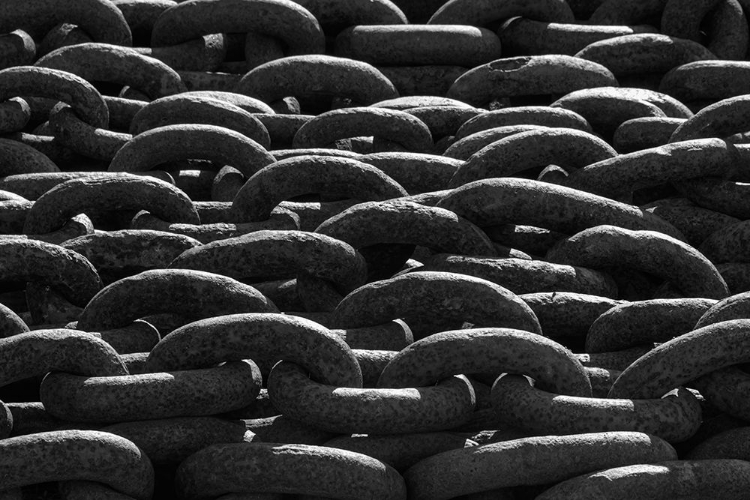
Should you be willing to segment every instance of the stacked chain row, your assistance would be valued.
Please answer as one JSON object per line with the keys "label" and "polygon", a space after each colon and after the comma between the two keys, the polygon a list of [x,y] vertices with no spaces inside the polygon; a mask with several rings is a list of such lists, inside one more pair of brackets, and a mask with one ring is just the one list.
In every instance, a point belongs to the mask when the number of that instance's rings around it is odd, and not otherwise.
{"label": "stacked chain row", "polygon": [[0,500],[302,500],[311,499],[392,500],[746,498],[750,482],[750,91],[749,0],[3,0],[0,4]]}

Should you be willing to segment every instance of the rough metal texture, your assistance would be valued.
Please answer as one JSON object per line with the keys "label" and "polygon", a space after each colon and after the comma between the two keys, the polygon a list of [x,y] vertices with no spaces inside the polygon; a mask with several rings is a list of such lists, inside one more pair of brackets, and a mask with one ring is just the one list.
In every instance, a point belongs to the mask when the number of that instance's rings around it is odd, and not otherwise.
{"label": "rough metal texture", "polygon": [[239,0],[196,0],[170,9],[158,18],[153,27],[150,45],[154,47],[172,45],[213,33],[257,32],[275,36],[283,40],[288,47],[289,55],[322,53],[325,43],[323,34],[317,20],[308,10],[293,2],[284,0],[261,0],[250,2]]}
{"label": "rough metal texture", "polygon": [[168,183],[157,179],[131,175],[109,177],[72,179],[56,186],[44,194],[34,203],[27,216],[24,226],[24,234],[44,234],[60,228],[69,219],[77,214],[88,211],[95,214],[107,210],[146,210],[163,219],[174,222],[199,223],[199,217],[191,200],[183,191]]}
{"label": "rough metal texture", "polygon": [[224,361],[257,357],[259,363],[265,360],[272,361],[283,359],[298,363],[308,369],[316,379],[329,384],[348,387],[362,387],[362,380],[359,366],[350,349],[341,338],[324,327],[312,321],[293,316],[277,314],[234,314],[197,321],[174,330],[152,349],[146,367],[147,371],[165,371],[190,369],[212,365]]}
{"label": "rough metal texture", "polygon": [[719,227],[717,223],[713,225],[714,232],[710,233],[698,248],[709,260],[716,264],[731,262],[745,262],[750,261],[747,252],[747,245],[750,240],[750,222],[746,221],[739,221],[733,224],[728,224],[723,227]]}
{"label": "rough metal texture", "polygon": [[449,254],[436,254],[422,261],[423,267],[419,267],[419,271],[437,271],[459,273],[473,276],[487,280],[504,287],[517,294],[552,292],[564,292],[579,293],[613,298],[617,296],[617,288],[611,277],[601,272],[586,268],[555,264],[538,260],[465,256]]}
{"label": "rough metal texture", "polygon": [[644,344],[650,345],[667,341],[691,331],[696,327],[696,322],[718,301],[711,299],[687,298],[685,299],[657,299],[633,302],[618,305],[605,312],[592,323],[587,335],[585,349],[588,353],[599,352],[616,351]]}
{"label": "rough metal texture", "polygon": [[212,444],[223,443],[243,442],[247,439],[251,439],[253,435],[247,431],[243,421],[233,421],[210,417],[178,417],[174,418],[119,423],[102,428],[102,432],[110,432],[121,436],[133,442],[146,453],[154,464],[178,464],[189,456],[203,448]]}
{"label": "rough metal texture", "polygon": [[617,156],[617,152],[603,140],[593,134],[575,129],[559,128],[540,128],[540,129],[517,133],[494,142],[472,155],[457,171],[449,183],[449,187],[455,188],[476,180],[497,177],[509,177],[534,168],[542,168],[554,163],[569,171],[574,171],[591,164],[612,158]]}
{"label": "rough metal texture", "polygon": [[585,230],[556,244],[547,254],[546,259],[556,263],[581,266],[595,269],[616,266],[631,267],[637,270],[652,274],[670,282],[688,297],[722,299],[730,294],[725,282],[713,264],[694,248],[674,238],[655,231],[633,231],[613,226],[603,225]]}
{"label": "rough metal texture", "polygon": [[446,432],[418,433],[408,433],[397,435],[383,435],[379,436],[367,435],[338,436],[325,443],[325,446],[366,454],[384,462],[402,472],[418,461],[441,452],[461,448],[476,446],[476,442],[456,433]]}
{"label": "rough metal texture", "polygon": [[617,80],[609,70],[600,64],[571,56],[555,54],[554,55],[522,56],[501,59],[473,68],[457,78],[446,94],[447,97],[460,100],[476,106],[484,106],[493,99],[507,97],[533,95],[564,95],[575,90],[594,87],[617,86]]}
{"label": "rough metal texture", "polygon": [[138,500],[150,500],[153,494],[154,482],[154,471],[150,460],[134,443],[114,434],[99,431],[66,430],[39,433],[5,439],[0,442],[0,475],[3,479],[3,489],[10,489],[43,482],[71,480],[87,480],[101,482]]}
{"label": "rough metal texture", "polygon": [[88,81],[100,81],[113,82],[130,86],[145,93],[149,98],[154,99],[182,92],[187,89],[176,71],[166,64],[156,59],[142,55],[132,48],[100,43],[83,43],[59,48],[36,61],[35,66],[56,69],[77,75]]}
{"label": "rough metal texture", "polygon": [[284,414],[330,432],[342,434],[397,434],[415,432],[428,432],[452,429],[467,422],[474,412],[475,402],[474,391],[464,377],[451,377],[433,386],[395,389],[385,388],[347,388],[321,384],[311,381],[306,375],[304,369],[294,363],[282,362],[274,366],[268,378],[268,390],[272,403]]}
{"label": "rough metal texture", "polygon": [[442,332],[412,343],[397,354],[384,369],[378,382],[378,387],[417,387],[426,386],[453,374],[470,373],[522,373],[533,377],[541,387],[564,395],[591,397],[591,385],[582,365],[569,350],[554,341],[533,333],[506,328],[477,328]]}
{"label": "rough metal texture", "polygon": [[[71,105],[79,116],[92,126],[106,128],[109,123],[109,111],[103,98],[93,85],[82,78],[67,72],[49,68],[40,68],[32,66],[20,66],[5,69],[0,72],[0,100],[5,100],[13,97],[24,96],[44,97],[63,101]],[[25,0],[4,2],[0,8],[4,9],[22,6]],[[36,0],[28,3],[50,3],[49,0]],[[11,16],[3,15],[1,19],[6,20]],[[99,0],[90,0],[95,2],[103,3]],[[15,24],[14,29],[19,26]]]}
{"label": "rough metal texture", "polygon": [[496,381],[492,389],[492,405],[500,422],[518,427],[535,434],[550,435],[560,435],[615,431],[629,431],[642,432],[660,437],[671,443],[681,442],[695,434],[702,421],[701,405],[692,393],[686,389],[680,388],[659,399],[627,399],[593,398],[566,396],[540,390],[532,386],[525,377],[507,374]]}
{"label": "rough metal texture", "polygon": [[85,377],[62,372],[50,373],[43,381],[40,388],[40,398],[48,412],[59,418],[76,422],[104,422],[109,423],[191,416],[210,416],[237,409],[252,403],[259,393],[262,378],[258,367],[249,360],[229,362],[221,366],[203,369],[104,377]]}
{"label": "rough metal texture", "polygon": [[97,270],[104,282],[108,284],[120,278],[154,268],[165,268],[178,256],[187,250],[202,245],[198,240],[182,235],[162,231],[125,229],[114,231],[99,232],[70,239],[60,244],[65,248],[78,252],[89,260]]}
{"label": "rough metal texture", "polygon": [[267,130],[263,124],[249,112],[232,103],[222,99],[191,93],[178,95],[161,98],[151,102],[134,116],[129,128],[130,134],[137,135],[148,130],[162,126],[180,123],[202,123],[220,126],[234,130],[243,134],[257,142],[266,149],[270,148],[270,137]]}
{"label": "rough metal texture", "polygon": [[[438,206],[452,211],[481,227],[502,223],[525,224],[554,230],[566,234],[573,234],[590,227],[607,224],[635,230],[644,229],[659,231],[679,239],[684,239],[680,232],[669,223],[635,206],[575,189],[527,179],[513,178],[493,178],[473,182],[455,189],[440,200]],[[535,199],[535,204],[528,203],[528,199]]]}
{"label": "rough metal texture", "polygon": [[700,500],[711,497],[733,500],[739,500],[745,497],[750,486],[750,465],[744,460],[710,460],[667,460],[649,465],[641,464],[611,468],[564,481],[542,493],[536,500],[564,499],[593,500],[624,498],[643,498],[658,490],[660,498],[679,498],[687,500]]}
{"label": "rough metal texture", "polygon": [[90,376],[119,376],[128,374],[127,369],[112,346],[90,334],[64,329],[45,329],[16,335],[0,340],[0,386],[34,376],[39,376],[54,370],[58,370]]}
{"label": "rough metal texture", "polygon": [[322,193],[346,196],[360,200],[385,200],[409,195],[404,188],[376,167],[351,158],[311,155],[306,155],[282,160],[264,168],[248,180],[234,198],[230,214],[231,221],[242,222],[260,221],[268,219],[273,209],[283,201],[301,195],[311,193]]}
{"label": "rough metal texture", "polygon": [[739,319],[709,325],[666,342],[648,352],[623,371],[610,390],[609,397],[618,398],[652,398],[659,397],[673,389],[712,371],[731,365],[750,361],[750,319]]}
{"label": "rough metal texture", "polygon": [[613,198],[619,197],[634,189],[653,186],[670,182],[710,176],[718,177],[731,175],[740,168],[741,157],[734,146],[718,138],[687,140],[625,154],[592,163],[570,174],[564,183],[569,187]]}
{"label": "rough metal texture", "polygon": [[567,3],[561,0],[505,0],[500,2],[488,0],[479,1],[451,0],[438,9],[429,20],[427,24],[464,24],[480,26],[493,22],[519,16],[541,21],[557,22],[564,23],[573,21],[574,15]]}
{"label": "rough metal texture", "polygon": [[144,132],[134,137],[123,146],[113,158],[107,169],[111,172],[134,172],[150,170],[157,165],[176,160],[193,159],[207,160],[233,166],[249,177],[265,166],[274,162],[274,158],[256,141],[236,131],[215,125],[199,124],[174,124],[155,128]]}
{"label": "rough metal texture", "polygon": [[[351,500],[406,500],[406,487],[400,474],[393,468],[371,457],[358,453],[328,447],[298,444],[249,443],[208,446],[187,459],[178,467],[175,482],[178,496],[186,500],[202,500],[237,491],[262,492],[300,493]],[[289,470],[294,470],[295,474],[290,475]]]}
{"label": "rough metal texture", "polygon": [[307,274],[333,282],[341,293],[346,294],[365,283],[366,275],[366,264],[363,256],[347,243],[325,235],[300,231],[265,231],[261,230],[242,236],[217,241],[187,250],[175,258],[168,266],[173,268],[194,269],[225,275],[240,280],[245,280],[253,278],[278,279],[301,274]]}
{"label": "rough metal texture", "polygon": [[323,55],[310,54],[302,56],[292,56],[267,63],[245,74],[234,89],[235,92],[257,98],[265,102],[273,102],[289,96],[324,95],[332,95],[351,98],[357,103],[364,106],[384,100],[398,97],[398,93],[392,82],[371,64],[351,59]]}
{"label": "rough metal texture", "polygon": [[545,336],[553,339],[570,336],[585,337],[594,321],[602,314],[623,302],[615,299],[589,292],[582,293],[572,292],[553,292],[524,293],[519,297],[530,306],[538,318]]}
{"label": "rough metal texture", "polygon": [[335,310],[331,319],[333,328],[347,328],[379,325],[389,320],[402,318],[414,332],[415,338],[422,338],[429,334],[448,329],[457,323],[469,322],[477,326],[509,327],[541,334],[541,326],[531,309],[517,296],[503,287],[482,279],[454,273],[425,271],[411,273],[394,278],[370,283],[359,288],[345,297]]}
{"label": "rough metal texture", "polygon": [[733,295],[711,305],[710,309],[706,310],[702,316],[700,316],[694,325],[694,330],[708,325],[730,320],[747,318],[750,317],[750,292],[744,292]]}
{"label": "rough metal texture", "polygon": [[87,331],[104,330],[125,326],[137,319],[151,314],[166,313],[181,314],[188,318],[197,319],[227,314],[253,312],[279,312],[274,304],[254,288],[228,277],[200,271],[176,269],[157,269],[143,272],[113,283],[102,289],[86,306],[79,319],[78,328]]}
{"label": "rough metal texture", "polygon": [[[642,433],[618,431],[620,432],[591,433],[563,436],[530,437],[440,453],[419,462],[406,471],[404,475],[408,488],[410,500],[445,500],[470,493],[510,486],[554,483],[592,471],[617,466],[658,462],[677,459],[677,454],[673,447],[662,439]],[[534,464],[529,467],[519,467],[519,464]]]}

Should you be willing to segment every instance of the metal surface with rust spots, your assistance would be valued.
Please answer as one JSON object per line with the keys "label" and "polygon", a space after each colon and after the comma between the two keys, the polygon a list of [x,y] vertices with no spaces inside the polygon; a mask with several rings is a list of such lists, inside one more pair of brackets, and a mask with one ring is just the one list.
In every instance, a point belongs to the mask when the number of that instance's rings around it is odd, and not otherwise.
{"label": "metal surface with rust spots", "polygon": [[[475,153],[497,141],[518,133],[544,129],[546,126],[527,124],[520,124],[494,127],[478,131],[456,140],[444,151],[444,156],[462,161],[466,161]],[[446,182],[443,187],[447,187],[448,183]]]}
{"label": "metal surface with rust spots", "polygon": [[519,16],[541,21],[557,22],[564,23],[573,22],[574,14],[567,2],[560,0],[509,0],[497,1],[487,0],[479,1],[451,0],[440,7],[428,20],[428,24],[465,24],[477,26],[482,26],[490,23]]}
{"label": "metal surface with rust spots", "polygon": [[689,102],[701,99],[720,100],[742,95],[750,92],[748,85],[748,75],[750,75],[750,61],[707,60],[689,63],[675,68],[663,76],[658,90],[684,102]]}
{"label": "metal surface with rust spots", "polygon": [[[43,68],[32,66],[19,66],[0,70],[0,100],[21,96],[43,97],[62,101],[71,105],[81,119],[95,127],[107,128],[109,122],[109,110],[103,98],[93,85],[82,78],[70,73],[49,68]],[[1,8],[20,3],[13,1],[2,4]]]}
{"label": "metal surface with rust spots", "polygon": [[365,283],[366,277],[366,264],[363,256],[347,243],[322,234],[291,230],[287,231],[280,230],[268,231],[263,230],[237,237],[213,242],[187,250],[176,257],[168,266],[172,268],[195,269],[225,275],[239,280],[256,279],[278,279],[304,274],[327,280],[333,283],[340,293],[346,294]]}
{"label": "metal surface with rust spots", "polygon": [[[98,171],[69,171],[63,172],[24,174],[13,175],[0,178],[0,189],[10,191],[19,195],[29,200],[36,200],[47,191],[60,184],[68,180],[90,177],[109,177],[127,175],[122,173],[114,173]],[[151,177],[155,177],[174,185],[174,180],[170,175],[163,171],[150,171],[152,172],[138,173],[134,175],[145,175]]]}
{"label": "metal surface with rust spots", "polygon": [[[131,223],[131,229],[142,230],[150,230],[173,233],[192,238],[203,244],[207,244],[219,240],[236,237],[262,230],[299,230],[301,222],[299,216],[291,211],[277,206],[267,220],[256,222],[233,223],[229,222],[216,222],[196,224],[170,223],[143,211],[136,214]],[[314,227],[308,230],[313,231]]]}
{"label": "metal surface with rust spots", "polygon": [[7,33],[19,28],[40,39],[57,25],[64,23],[70,23],[79,26],[97,42],[128,46],[132,46],[132,37],[130,29],[120,10],[111,2],[104,0],[87,0],[83,1],[73,0],[61,2],[56,0],[10,0],[4,3],[0,9],[1,31]]}
{"label": "metal surface with rust spots", "polygon": [[425,123],[413,115],[401,110],[367,106],[337,109],[322,113],[304,124],[295,134],[292,145],[296,148],[305,148],[326,147],[341,139],[364,136],[373,136],[379,139],[385,139],[396,142],[402,147],[409,151],[421,153],[429,153],[433,145],[433,138],[430,130]]}
{"label": "metal surface with rust spots", "polygon": [[[358,453],[328,447],[298,444],[254,443],[211,445],[187,458],[178,468],[175,482],[177,494],[185,500],[207,500],[226,493],[241,491],[250,492],[300,493],[351,500],[406,500],[406,489],[403,478],[396,470],[374,458]],[[294,470],[295,474],[290,475],[289,470]]]}
{"label": "metal surface with rust spots", "polygon": [[335,329],[331,331],[340,336],[353,349],[395,350],[397,351],[402,349],[413,342],[414,340],[412,331],[406,323],[400,320],[394,320],[382,324],[369,327],[342,329]]}
{"label": "metal surface with rust spots", "polygon": [[558,165],[570,173],[588,165],[616,157],[618,153],[602,139],[590,133],[575,129],[561,128],[540,128],[514,134],[495,141],[472,155],[456,172],[447,186],[453,189],[476,180],[498,177],[508,177],[535,169],[543,168],[551,164]]}
{"label": "metal surface with rust spots", "polygon": [[678,127],[669,139],[671,143],[704,138],[722,138],[747,130],[748,118],[747,114],[750,107],[750,95],[739,95],[724,99],[704,107]]}
{"label": "metal surface with rust spots", "polygon": [[697,248],[710,260],[715,264],[731,262],[746,262],[750,261],[747,255],[747,243],[750,239],[750,222],[746,221],[738,221],[732,224],[727,219],[726,224],[723,228],[716,223],[710,227],[715,230],[708,235]]}
{"label": "metal surface with rust spots", "polygon": [[608,397],[621,398],[651,398],[658,397],[675,388],[710,372],[734,364],[750,362],[750,319],[737,319],[709,325],[692,331],[662,344],[649,351],[626,368],[613,385]]}
{"label": "metal surface with rust spots", "polygon": [[89,332],[101,338],[115,349],[120,354],[147,353],[159,342],[161,337],[157,328],[146,321],[141,320],[137,320],[127,326],[98,332]]}
{"label": "metal surface with rust spots", "polygon": [[742,169],[742,159],[736,147],[719,138],[707,138],[681,141],[617,156],[595,162],[573,172],[565,180],[565,186],[612,198],[621,197],[636,189],[654,186],[675,181],[680,182],[695,178],[731,176]]}
{"label": "metal surface with rust spots", "polygon": [[24,225],[24,234],[44,234],[58,229],[70,218],[79,213],[88,211],[96,214],[106,210],[146,210],[161,218],[174,222],[199,223],[199,216],[191,200],[183,191],[168,183],[157,179],[140,176],[127,175],[121,176],[72,179],[56,186],[41,196],[30,209]]}
{"label": "metal surface with rust spots", "polygon": [[681,118],[657,117],[647,117],[628,120],[620,124],[612,136],[612,146],[621,154],[626,154],[641,150],[660,146],[668,144],[671,136],[678,126],[687,119]]}
{"label": "metal surface with rust spots", "polygon": [[0,338],[7,338],[22,333],[29,332],[29,328],[22,318],[9,307],[7,305],[0,303]]}
{"label": "metal surface with rust spots", "polygon": [[151,373],[138,375],[86,377],[62,372],[54,372],[47,375],[40,386],[40,399],[49,413],[61,419],[79,422],[91,422],[110,423],[178,417],[215,415],[247,406],[256,398],[259,392],[262,378],[257,365],[249,360],[227,362],[220,366],[201,369]]}
{"label": "metal surface with rust spots", "polygon": [[659,33],[638,33],[610,38],[592,43],[573,55],[601,64],[609,69],[617,78],[630,74],[657,73],[665,73],[674,68],[695,61],[716,59],[715,55],[708,49],[699,43],[682,38],[674,37]]}
{"label": "metal surface with rust spots", "polygon": [[261,144],[266,149],[270,149],[270,137],[266,128],[252,113],[241,108],[230,102],[218,98],[190,93],[164,97],[151,102],[134,116],[129,128],[130,134],[137,135],[143,132],[157,127],[179,123],[205,123],[225,127],[241,133]]}
{"label": "metal surface with rust spots", "polygon": [[537,316],[545,336],[553,339],[572,336],[584,338],[592,324],[601,315],[624,301],[614,299],[615,295],[600,295],[589,292],[556,292],[538,292],[519,295],[522,300],[527,303]]}
{"label": "metal surface with rust spots", "polygon": [[715,303],[700,316],[694,325],[694,330],[708,325],[730,320],[746,318],[750,317],[750,292],[744,292],[733,295]]}
{"label": "metal surface with rust spots", "polygon": [[355,159],[329,156],[306,155],[282,160],[267,166],[248,179],[233,200],[230,216],[233,222],[249,222],[266,220],[277,205],[296,196],[311,193],[322,193],[340,195],[360,200],[385,200],[409,195],[404,188],[380,170],[373,166]]}
{"label": "metal surface with rust spots", "polygon": [[728,366],[698,377],[691,384],[705,399],[711,406],[729,416],[746,421],[750,416],[750,375],[739,366]]}
{"label": "metal surface with rust spots", "polygon": [[383,369],[398,352],[397,350],[367,349],[351,349],[360,366],[363,376],[363,387],[368,388],[375,388],[378,380]]}
{"label": "metal surface with rust spots", "polygon": [[102,128],[95,128],[78,118],[72,108],[65,104],[60,104],[50,113],[49,126],[56,140],[63,146],[77,153],[89,158],[108,162],[116,155],[117,151],[125,145],[133,137],[129,134]]}
{"label": "metal surface with rust spots", "polygon": [[267,381],[269,396],[274,406],[284,414],[330,432],[342,434],[360,433],[371,434],[398,434],[408,432],[427,432],[451,429],[467,422],[474,412],[475,398],[473,389],[464,377],[450,377],[433,386],[400,388],[348,388],[316,383],[307,377],[303,368],[291,362],[280,362],[272,369]]}
{"label": "metal surface with rust spots", "polygon": [[609,225],[603,225],[585,230],[557,243],[547,254],[546,260],[557,263],[581,266],[595,269],[603,267],[622,266],[652,274],[672,283],[688,297],[722,299],[730,294],[725,282],[713,264],[694,248],[674,238],[655,231],[633,231]]}
{"label": "metal surface with rust spots", "polygon": [[60,172],[59,167],[47,156],[35,148],[18,141],[4,138],[0,138],[0,161],[3,165],[0,169],[0,175],[4,176],[34,173],[41,173]]}
{"label": "metal surface with rust spots", "polygon": [[438,251],[468,255],[494,256],[496,252],[489,239],[483,231],[467,220],[448,210],[443,209],[405,200],[390,200],[383,202],[369,202],[358,204],[328,219],[317,228],[316,232],[345,241],[357,249],[384,243],[393,243],[425,246]]}
{"label": "metal surface with rust spots", "polygon": [[325,446],[353,451],[371,456],[390,465],[401,473],[420,460],[444,451],[476,446],[476,442],[461,434],[449,432],[432,432],[428,433],[421,432],[395,435],[358,435],[338,436],[326,442]]}
{"label": "metal surface with rust spots", "polygon": [[577,129],[586,132],[593,133],[591,126],[583,117],[572,111],[562,108],[552,108],[548,106],[519,106],[488,111],[466,121],[458,130],[455,135],[456,141],[476,133],[493,128],[526,125],[532,125],[546,127],[557,127]]}
{"label": "metal surface with rust spots", "polygon": [[374,65],[395,66],[444,65],[460,65],[472,67],[487,63],[501,57],[501,44],[496,34],[489,29],[455,24],[449,25],[426,25],[404,24],[400,25],[385,23],[390,25],[352,25],[338,33],[335,42],[334,55],[364,61]]}
{"label": "metal surface with rust spots", "polygon": [[63,500],[133,500],[132,496],[123,494],[112,488],[100,482],[81,480],[70,480],[68,481],[62,481],[58,483],[59,493]]}
{"label": "metal surface with rust spots", "polygon": [[162,231],[125,229],[116,231],[99,232],[70,239],[60,244],[65,248],[78,252],[89,260],[94,266],[107,284],[129,275],[133,275],[146,270],[156,268],[165,268],[178,256],[185,251],[201,245],[199,241],[191,237]]}
{"label": "metal surface with rust spots", "polygon": [[220,126],[204,124],[174,124],[154,128],[135,136],[122,147],[113,158],[107,170],[111,172],[130,172],[147,171],[163,163],[177,160],[192,159],[209,160],[224,165],[231,165],[249,177],[265,166],[273,163],[274,159],[262,145],[250,138],[236,131]]}
{"label": "metal surface with rust spots", "polygon": [[[492,178],[473,182],[455,189],[448,193],[438,202],[437,206],[450,210],[481,227],[502,223],[525,224],[554,230],[566,234],[573,234],[590,227],[607,224],[635,230],[644,229],[659,231],[679,239],[684,239],[681,233],[672,225],[638,207],[575,189],[527,179],[513,178]],[[529,204],[528,199],[534,199],[535,203]]]}
{"label": "metal surface with rust spots", "polygon": [[311,372],[314,378],[328,384],[349,387],[362,387],[361,370],[350,348],[340,337],[318,323],[298,317],[278,314],[233,314],[198,321],[174,330],[152,349],[146,367],[147,371],[166,371],[191,369],[215,364],[222,361],[258,357],[259,361],[285,359],[298,363]]}
{"label": "metal surface with rust spots", "polygon": [[110,433],[84,430],[66,430],[37,433],[5,439],[0,442],[0,475],[3,479],[3,488],[8,489],[45,482],[72,480],[89,480],[103,483],[138,500],[148,500],[152,498],[154,485],[154,469],[148,457],[132,442]]}
{"label": "metal surface with rust spots", "polygon": [[364,155],[357,159],[362,162],[370,164],[383,171],[406,189],[409,194],[418,194],[446,189],[450,179],[462,162],[454,159],[436,155],[406,152],[383,152]]}
{"label": "metal surface with rust spots", "polygon": [[582,365],[570,351],[554,341],[533,333],[507,328],[475,328],[437,333],[427,338],[416,341],[399,352],[384,369],[377,387],[418,387],[425,386],[452,374],[467,373],[522,373],[533,377],[540,386],[561,394],[591,397],[591,385]]}
{"label": "metal surface with rust spots", "polygon": [[0,240],[0,274],[3,281],[17,282],[24,281],[40,281],[54,288],[73,304],[79,306],[84,306],[101,288],[102,283],[95,269],[90,262],[81,255],[53,244],[39,241],[9,238]]}
{"label": "metal surface with rust spots", "polygon": [[438,271],[464,274],[484,279],[504,287],[517,294],[526,294],[550,292],[564,292],[586,294],[612,298],[617,297],[617,288],[611,277],[601,272],[586,268],[555,264],[543,261],[512,258],[497,258],[454,255],[441,253],[433,255],[429,258],[422,261],[423,265],[419,270],[424,271]]}
{"label": "metal surface with rust spots", "polygon": [[0,400],[0,440],[5,439],[11,436],[13,428],[13,415],[9,407],[4,403]]}
{"label": "metal surface with rust spots", "polygon": [[175,70],[158,59],[142,55],[132,48],[109,44],[97,43],[83,43],[59,48],[37,60],[35,66],[56,69],[77,75],[88,81],[97,81],[112,82],[129,86],[145,93],[151,100],[186,91],[186,87]]}
{"label": "metal surface with rust spots", "polygon": [[563,481],[548,489],[535,499],[540,500],[573,498],[582,500],[608,498],[644,498],[654,492],[663,498],[680,498],[686,500],[702,500],[708,498],[719,498],[727,500],[739,500],[744,498],[750,485],[750,465],[746,460],[726,459],[678,460],[671,459],[651,464],[636,464],[609,468]]}
{"label": "metal surface with rust spots", "polygon": [[322,445],[336,435],[317,428],[304,421],[300,421],[284,415],[278,414],[277,410],[275,415],[267,417],[246,419],[244,421],[247,430],[256,434],[252,442],[256,443],[262,442],[271,443],[297,444],[314,445]]}
{"label": "metal surface with rust spots", "polygon": [[493,99],[516,96],[539,95],[563,95],[576,90],[595,87],[617,86],[618,82],[612,73],[605,67],[597,63],[574,57],[560,54],[521,56],[499,59],[471,69],[456,79],[446,94],[447,97],[460,100],[476,106],[483,107]]}
{"label": "metal surface with rust spots", "polygon": [[551,435],[560,435],[615,431],[636,431],[658,436],[671,443],[682,442],[696,433],[702,421],[701,405],[694,395],[684,388],[678,389],[661,398],[653,399],[617,399],[567,396],[541,390],[531,385],[525,377],[514,375],[508,375],[498,378],[492,388],[492,405],[500,421],[536,434]]}
{"label": "metal surface with rust spots", "polygon": [[359,105],[366,106],[387,99],[398,97],[398,92],[389,79],[373,66],[367,63],[346,58],[315,54],[309,54],[302,56],[292,56],[269,62],[245,74],[235,87],[234,92],[257,98],[265,102],[273,102],[289,96],[330,95],[350,98]]}
{"label": "metal surface with rust spots", "polygon": [[225,420],[213,417],[176,417],[174,418],[116,423],[102,428],[102,432],[110,432],[121,436],[133,442],[146,453],[154,464],[178,464],[190,455],[211,444],[222,443],[243,442],[252,440],[253,434],[247,431],[244,423],[240,420]]}
{"label": "metal surface with rust spots", "polygon": [[681,181],[673,183],[681,195],[689,199],[698,206],[719,212],[743,220],[750,218],[750,184],[746,181],[734,181],[711,177],[704,177]]}
{"label": "metal surface with rust spots", "polygon": [[600,368],[612,370],[622,371],[636,360],[649,351],[653,347],[632,347],[634,348],[625,349],[612,352],[594,353],[579,353],[575,354],[576,358],[586,367]]}
{"label": "metal surface with rust spots", "polygon": [[713,306],[717,304],[718,300],[698,298],[687,298],[683,299],[657,299],[619,304],[605,312],[592,323],[586,337],[585,351],[590,353],[622,350],[643,344],[650,345],[667,341],[694,330],[699,319]]}
{"label": "metal surface with rust spots", "polygon": [[[609,26],[598,24],[574,24],[554,22],[544,22],[521,17],[507,20],[498,32],[505,56],[530,55],[536,55],[556,53],[574,56],[589,45],[614,38],[643,33],[654,33],[659,32],[656,28],[647,24]],[[595,0],[592,4],[601,3],[601,0]]]}
{"label": "metal surface with rust spots", "polygon": [[128,371],[114,348],[104,341],[92,335],[67,329],[46,329],[14,335],[0,340],[0,386],[55,370],[94,376],[110,376],[127,375]]}
{"label": "metal surface with rust spots", "polygon": [[177,269],[159,269],[141,272],[137,275],[119,280],[102,289],[87,305],[79,319],[78,328],[84,330],[110,329],[125,326],[135,320],[151,314],[166,313],[182,314],[189,318],[197,319],[226,314],[254,312],[278,312],[276,306],[254,288],[228,277],[201,271]]}
{"label": "metal surface with rust spots", "polygon": [[517,295],[502,287],[484,279],[454,273],[426,271],[410,273],[394,278],[368,283],[346,296],[334,311],[331,319],[333,328],[352,328],[377,325],[398,318],[403,319],[413,331],[415,338],[422,338],[430,334],[448,329],[458,323],[454,328],[460,328],[462,322],[468,322],[480,327],[502,327],[513,328],[541,334],[542,330],[534,313]]}
{"label": "metal surface with rust spots", "polygon": [[[410,500],[445,500],[470,493],[509,486],[524,485],[538,485],[554,483],[592,471],[621,465],[650,463],[677,459],[677,453],[671,445],[660,438],[637,432],[618,431],[601,433],[587,433],[568,436],[552,436],[532,437],[443,452],[418,462],[404,473]],[[519,467],[519,464],[535,464],[531,467]]]}
{"label": "metal surface with rust spots", "polygon": [[174,45],[205,35],[215,33],[242,33],[251,31],[278,37],[287,45],[288,55],[323,53],[325,39],[317,20],[309,11],[298,4],[283,0],[263,0],[248,2],[241,0],[194,0],[189,4],[176,6],[168,10],[157,19],[153,26],[150,46],[154,47]]}

